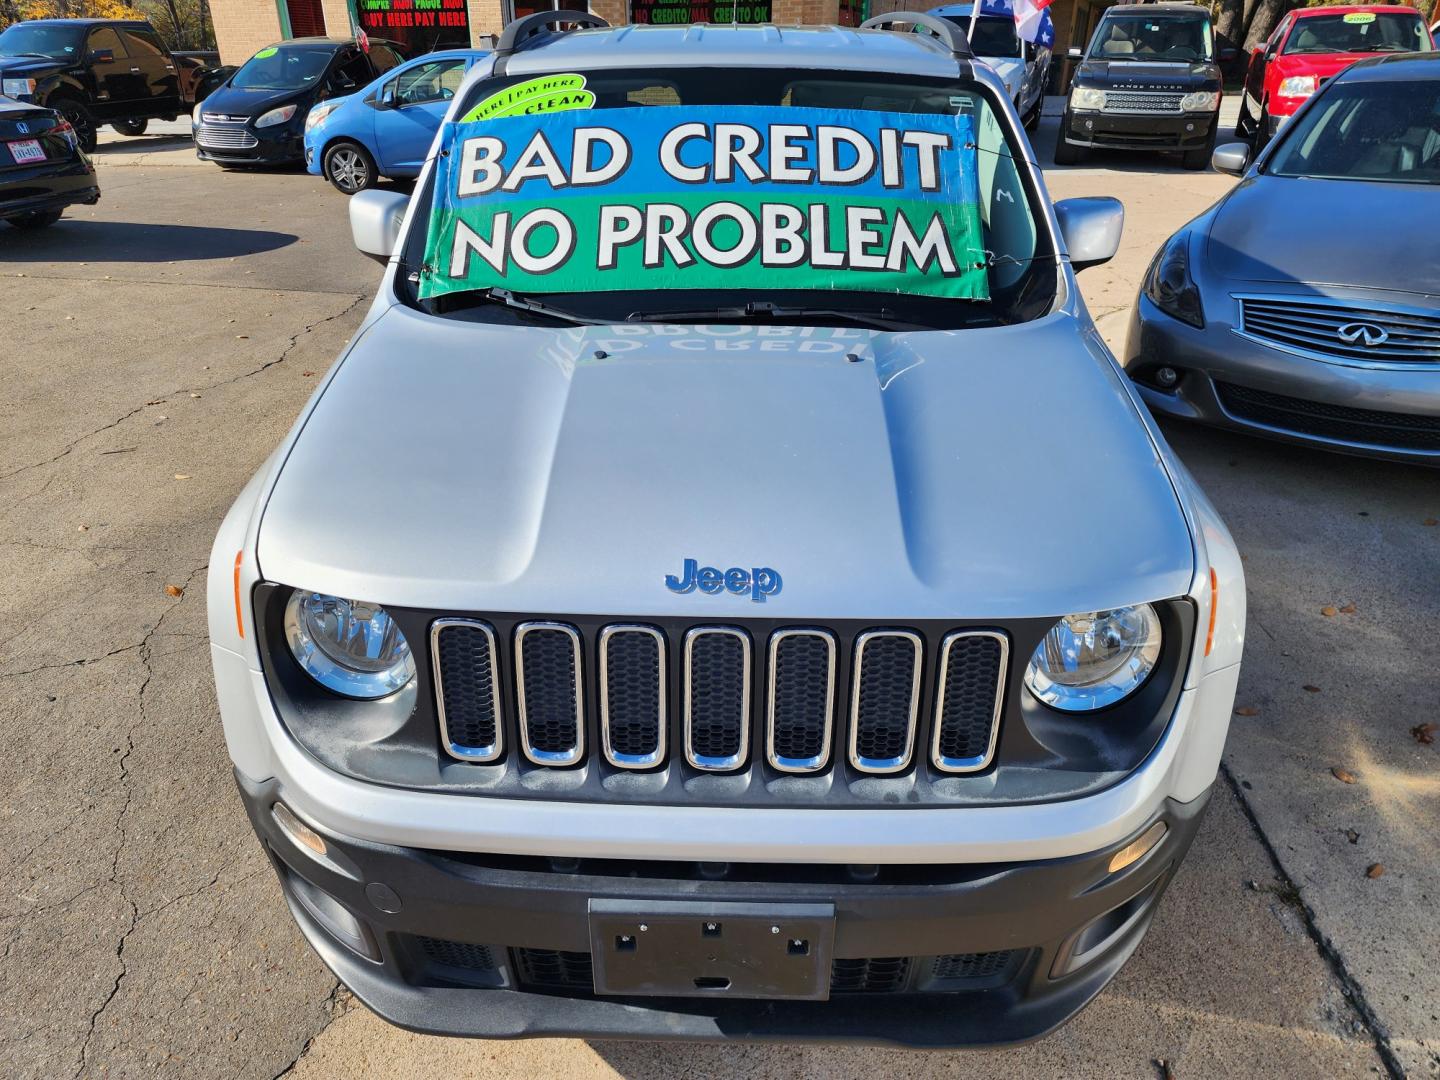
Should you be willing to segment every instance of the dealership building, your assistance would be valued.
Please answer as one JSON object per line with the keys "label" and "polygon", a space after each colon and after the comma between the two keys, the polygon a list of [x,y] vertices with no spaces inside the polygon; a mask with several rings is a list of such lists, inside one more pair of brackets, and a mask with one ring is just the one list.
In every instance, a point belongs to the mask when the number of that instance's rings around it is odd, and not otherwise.
{"label": "dealership building", "polygon": [[[694,22],[856,25],[873,15],[914,5],[903,0],[597,0],[560,2],[541,0],[209,0],[222,62],[239,65],[261,48],[285,38],[311,36],[347,36],[358,26],[370,36],[398,41],[415,54],[441,47],[484,45],[512,19],[556,7],[588,9],[614,25],[630,23],[681,24]],[[1072,27],[1079,27],[1077,41],[1084,41],[1100,12],[1114,0],[1055,0],[1051,9],[1056,28],[1056,51],[1062,55],[1071,38]],[[921,10],[935,5],[940,0],[925,0]]]}

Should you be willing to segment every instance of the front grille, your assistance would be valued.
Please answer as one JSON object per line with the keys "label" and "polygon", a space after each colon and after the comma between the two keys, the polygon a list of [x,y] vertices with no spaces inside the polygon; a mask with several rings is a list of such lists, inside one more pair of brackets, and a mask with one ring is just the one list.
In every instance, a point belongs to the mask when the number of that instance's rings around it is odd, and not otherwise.
{"label": "front grille", "polygon": [[933,977],[938,980],[976,980],[993,978],[1009,968],[1015,955],[1014,951],[1006,951],[935,956],[932,970]]}
{"label": "front grille", "polygon": [[1221,405],[1235,418],[1295,433],[1346,442],[1415,451],[1440,451],[1440,417],[1353,408],[1295,398],[1217,381],[1216,387]]}
{"label": "front grille", "polygon": [[1250,338],[1319,359],[1402,366],[1413,364],[1440,364],[1440,313],[1393,307],[1368,307],[1316,298],[1289,297],[1240,297],[1241,334]]}
{"label": "front grille", "polygon": [[495,967],[493,954],[487,946],[421,936],[415,939],[425,957],[434,964],[474,971],[492,971]]}
{"label": "front grille", "polygon": [[525,755],[536,765],[563,766],[577,763],[584,755],[580,643],[579,633],[567,624],[529,621],[516,630],[517,684],[519,723]]}
{"label": "front grille", "polygon": [[257,138],[242,125],[232,122],[219,123],[209,122],[202,118],[202,123],[196,128],[195,141],[205,147],[220,149],[249,149],[258,146]]}
{"label": "front grille", "polygon": [[1003,680],[1008,651],[1008,640],[994,632],[954,632],[942,644],[940,664],[941,668],[931,761],[944,772],[960,773],[977,771],[987,766],[993,753],[1003,692]]}
{"label": "front grille", "polygon": [[872,631],[861,635],[856,646],[852,703],[850,761],[860,771],[882,774],[901,771],[908,766],[913,750],[921,676],[922,645],[918,635],[908,631]]}
{"label": "front grille", "polygon": [[781,771],[800,773],[819,771],[828,763],[832,735],[837,651],[834,636],[825,630],[793,629],[772,634],[769,663],[768,709],[769,737],[767,756],[771,765]]}
{"label": "front grille", "polygon": [[666,702],[666,662],[664,635],[652,627],[619,625],[605,628],[600,637],[600,695],[602,739],[607,760],[621,768],[648,768],[663,760],[665,750]]}
{"label": "front grille", "polygon": [[750,701],[750,640],[743,630],[725,627],[700,627],[688,632],[685,639],[685,718],[687,759],[694,767],[709,771],[729,771],[744,763],[748,748]]}
{"label": "front grille", "polygon": [[892,993],[903,989],[906,984],[910,968],[910,959],[906,957],[884,957],[880,958],[841,958],[833,961],[831,983],[831,993]]}
{"label": "front grille", "polygon": [[485,762],[497,760],[503,749],[496,677],[496,648],[493,628],[479,620],[441,619],[432,626],[431,643],[438,712],[443,744],[451,755],[463,760]]}
{"label": "front grille", "polygon": [[1180,113],[1183,93],[1173,93],[1142,91],[1106,90],[1104,111],[1108,112],[1141,114]]}
{"label": "front grille", "polygon": [[589,991],[593,989],[593,972],[590,952],[563,951],[528,948],[516,948],[512,950],[519,979],[526,986],[545,989]]}

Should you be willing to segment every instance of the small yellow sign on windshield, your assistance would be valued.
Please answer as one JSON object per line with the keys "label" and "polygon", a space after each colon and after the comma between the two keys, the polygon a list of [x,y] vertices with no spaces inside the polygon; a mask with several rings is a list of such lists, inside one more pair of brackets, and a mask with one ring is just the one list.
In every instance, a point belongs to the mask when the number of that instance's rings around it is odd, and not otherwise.
{"label": "small yellow sign on windshield", "polygon": [[1343,15],[1343,22],[1349,24],[1366,24],[1373,23],[1376,19],[1376,14],[1372,12],[1354,12]]}
{"label": "small yellow sign on windshield", "polygon": [[263,59],[277,54],[279,48],[272,46],[261,50],[254,55],[253,59]]}
{"label": "small yellow sign on windshield", "polygon": [[595,98],[593,93],[585,89],[586,77],[579,74],[559,74],[534,79],[511,86],[483,100],[461,118],[459,122],[474,122],[504,117],[534,115],[580,109],[589,109],[594,106]]}

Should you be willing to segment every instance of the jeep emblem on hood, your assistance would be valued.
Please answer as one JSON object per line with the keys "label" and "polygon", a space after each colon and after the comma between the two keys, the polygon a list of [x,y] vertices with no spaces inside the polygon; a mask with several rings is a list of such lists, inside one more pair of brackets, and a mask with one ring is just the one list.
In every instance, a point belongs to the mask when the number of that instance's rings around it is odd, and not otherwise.
{"label": "jeep emblem on hood", "polygon": [[697,589],[706,594],[717,594],[724,590],[737,594],[750,593],[753,602],[763,603],[768,596],[778,594],[782,587],[782,576],[772,568],[766,567],[743,568],[735,567],[723,571],[715,567],[698,565],[697,559],[686,558],[681,575],[665,575],[665,585],[673,592],[684,594]]}

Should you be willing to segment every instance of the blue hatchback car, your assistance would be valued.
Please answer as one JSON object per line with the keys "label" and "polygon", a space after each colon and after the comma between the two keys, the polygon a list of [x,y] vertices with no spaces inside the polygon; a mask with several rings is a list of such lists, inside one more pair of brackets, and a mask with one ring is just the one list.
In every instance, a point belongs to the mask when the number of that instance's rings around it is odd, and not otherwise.
{"label": "blue hatchback car", "polygon": [[488,50],[450,50],[430,53],[395,68],[353,95],[324,102],[312,108],[305,123],[304,152],[308,172],[326,177],[340,191],[348,195],[372,187],[380,177],[417,177],[427,152],[454,95],[472,64],[489,55]]}

